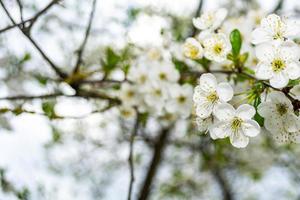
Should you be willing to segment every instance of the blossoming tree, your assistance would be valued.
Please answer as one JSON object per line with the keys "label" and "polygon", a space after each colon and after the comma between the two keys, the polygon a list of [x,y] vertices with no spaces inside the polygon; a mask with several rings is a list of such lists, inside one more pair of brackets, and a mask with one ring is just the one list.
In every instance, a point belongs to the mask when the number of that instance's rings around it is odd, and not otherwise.
{"label": "blossoming tree", "polygon": [[[118,194],[118,199],[240,199],[254,198],[257,192],[253,194],[241,188],[235,189],[242,179],[259,180],[275,166],[284,166],[289,173],[298,178],[295,185],[299,187],[299,175],[300,163],[298,162],[300,137],[300,48],[299,44],[300,32],[300,23],[298,17],[285,17],[283,10],[283,1],[279,1],[274,11],[268,12],[258,8],[254,1],[243,2],[247,7],[239,7],[237,3],[230,8],[227,4],[215,10],[201,9],[205,1],[200,0],[196,13],[184,20],[177,16],[159,13],[154,10],[145,10],[155,15],[161,14],[170,24],[160,33],[161,45],[138,45],[128,39],[124,32],[125,43],[120,47],[115,45],[111,36],[109,45],[97,44],[96,36],[92,34],[96,29],[97,0],[92,0],[87,17],[87,24],[84,26],[63,21],[64,26],[69,27],[66,38],[77,27],[82,35],[79,42],[77,34],[75,44],[63,46],[63,62],[54,60],[49,56],[45,46],[36,41],[39,36],[35,31],[45,32],[52,27],[51,21],[65,19],[54,12],[46,18],[51,9],[59,5],[68,6],[65,1],[53,0],[35,13],[32,17],[26,18],[25,11],[30,11],[30,4],[18,0],[12,3],[0,0],[1,7],[9,22],[0,32],[3,38],[12,38],[7,33],[14,30],[29,42],[35,53],[26,53],[20,58],[9,51],[1,55],[1,65],[13,67],[6,70],[1,80],[9,92],[1,96],[0,110],[2,119],[8,124],[11,118],[23,115],[36,115],[48,119],[52,132],[52,139],[45,145],[49,155],[47,163],[54,172],[69,171],[79,180],[85,183],[89,181],[88,189],[92,195],[88,199],[97,199],[104,198],[96,183],[102,183],[99,171],[113,180],[113,171],[106,166],[114,166],[122,175],[126,165],[126,193]],[[0,173],[2,190],[6,193],[13,194],[19,199],[51,199],[49,190],[38,193],[36,188],[18,188],[7,178],[5,169],[1,168]],[[59,111],[59,104],[66,99],[70,99],[71,110],[78,110],[77,99],[82,100],[89,105],[89,112],[84,115],[76,116],[65,115],[63,111]],[[33,94],[25,89],[17,86],[31,80],[43,88],[41,93]],[[99,120],[106,119],[106,126],[84,127],[77,121],[86,120],[88,125],[92,123],[91,116]],[[68,122],[72,119],[72,133],[80,130],[80,137],[67,135],[59,121]],[[135,20],[143,13],[143,9],[131,9],[128,19]],[[67,155],[59,161],[58,156],[69,144],[74,155]],[[300,193],[295,189],[292,199],[299,198]],[[35,29],[44,16],[45,25]],[[28,70],[22,69],[30,64],[38,67]],[[102,155],[108,145],[110,154]],[[76,148],[67,142],[76,141]],[[64,170],[67,164],[72,165],[71,169]],[[87,146],[88,152],[79,152]],[[99,130],[96,134],[90,129]],[[19,14],[13,14],[17,8]],[[125,21],[126,26],[132,22]],[[9,45],[4,41],[2,46]],[[68,46],[76,47],[68,50]],[[281,199],[289,198],[281,195]],[[277,197],[275,192],[272,199]]]}

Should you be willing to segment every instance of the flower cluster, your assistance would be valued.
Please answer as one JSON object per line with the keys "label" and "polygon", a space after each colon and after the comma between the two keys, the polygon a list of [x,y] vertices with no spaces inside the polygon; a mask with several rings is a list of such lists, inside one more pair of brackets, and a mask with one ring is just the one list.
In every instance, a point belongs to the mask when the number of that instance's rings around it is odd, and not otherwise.
{"label": "flower cluster", "polygon": [[249,137],[257,136],[260,132],[260,127],[257,122],[252,119],[256,112],[255,111],[254,107],[247,104],[242,104],[236,109],[231,105],[227,102],[231,100],[233,96],[233,89],[229,83],[223,82],[218,84],[216,79],[214,75],[209,73],[207,74],[203,74],[200,78],[199,85],[195,89],[193,98],[196,108],[197,122],[200,127],[204,127],[210,132],[210,136],[214,139],[221,138],[230,137],[230,141],[232,145],[238,148],[242,148],[247,146],[249,142]]}
{"label": "flower cluster", "polygon": [[252,36],[252,43],[256,45],[256,56],[259,61],[256,71],[256,77],[263,80],[269,80],[272,87],[278,88],[282,88],[288,85],[289,80],[294,80],[300,77],[300,65],[299,61],[300,57],[300,50],[298,45],[292,40],[296,35],[300,33],[300,28],[296,21],[289,20],[285,18],[281,18],[275,14],[271,14],[262,20],[260,26],[253,31]]}
{"label": "flower cluster", "polygon": [[[293,20],[272,14],[264,18],[265,13],[261,11],[250,11],[239,18],[228,16],[225,8],[214,11],[205,12],[199,17],[193,19],[193,24],[199,31],[198,35],[186,39],[183,50],[185,56],[202,64],[204,59],[210,60],[209,65],[203,66],[205,71],[210,73],[203,73],[199,80],[199,85],[195,86],[193,99],[195,107],[196,121],[199,131],[210,133],[211,138],[215,139],[229,137],[233,146],[240,148],[246,147],[249,142],[249,137],[254,137],[260,133],[260,125],[273,135],[276,140],[281,143],[300,142],[300,122],[298,114],[300,95],[299,79],[300,75],[300,48],[294,39],[300,32],[300,24]],[[211,73],[218,72],[217,78]],[[233,91],[239,93],[235,96]],[[223,72],[223,77],[218,74]],[[218,84],[217,79],[222,81]]]}
{"label": "flower cluster", "polygon": [[[122,102],[122,106],[121,110],[128,112],[122,112],[129,115],[126,116],[132,116],[135,107],[141,113],[148,113],[155,117],[160,117],[170,121],[179,118],[185,118],[189,117],[192,109],[192,98],[193,90],[191,84],[185,84],[181,85],[178,83],[180,76],[180,74],[171,61],[169,56],[160,56],[162,53],[157,50],[151,50],[152,53],[141,58],[130,69],[128,73],[128,82],[122,84],[119,95],[118,95]],[[153,51],[159,56],[153,57]]]}
{"label": "flower cluster", "polygon": [[214,33],[221,25],[227,14],[227,11],[224,9],[220,9],[215,12],[208,12],[204,13],[199,17],[193,19],[193,23],[195,27],[202,31],[201,32],[196,39],[191,37],[187,39],[184,45],[184,55],[189,58],[194,59],[199,59],[203,57],[203,56],[207,58],[216,62],[222,62],[226,60],[227,56],[231,49],[231,46],[229,40],[224,33]]}

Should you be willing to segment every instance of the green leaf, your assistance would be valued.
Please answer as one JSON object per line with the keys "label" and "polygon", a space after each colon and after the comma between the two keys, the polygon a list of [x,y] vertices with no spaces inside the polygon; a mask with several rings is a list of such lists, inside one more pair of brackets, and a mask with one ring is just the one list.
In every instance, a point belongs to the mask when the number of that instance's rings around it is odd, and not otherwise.
{"label": "green leaf", "polygon": [[172,61],[175,66],[175,67],[178,71],[182,73],[182,72],[186,72],[188,70],[188,66],[184,62],[179,60],[175,58],[173,58]]}
{"label": "green leaf", "polygon": [[235,29],[231,32],[230,36],[230,40],[232,48],[232,54],[234,58],[237,58],[240,52],[242,44],[242,40],[240,32],[238,29]]}
{"label": "green leaf", "polygon": [[255,113],[254,120],[261,126],[265,125],[264,124],[264,118],[259,115],[257,111],[257,108],[261,102],[261,100],[260,96],[257,96],[254,101],[253,106],[254,106],[256,110],[256,115]]}
{"label": "green leaf", "polygon": [[51,118],[51,119],[56,117],[55,110],[54,112],[55,102],[49,101],[47,102],[43,102],[42,107],[42,109],[49,118]]}
{"label": "green leaf", "polygon": [[118,54],[114,52],[112,48],[108,47],[107,49],[106,47],[105,54],[105,59],[102,59],[101,61],[103,69],[106,74],[108,74],[117,67],[118,63],[120,62],[121,58]]}

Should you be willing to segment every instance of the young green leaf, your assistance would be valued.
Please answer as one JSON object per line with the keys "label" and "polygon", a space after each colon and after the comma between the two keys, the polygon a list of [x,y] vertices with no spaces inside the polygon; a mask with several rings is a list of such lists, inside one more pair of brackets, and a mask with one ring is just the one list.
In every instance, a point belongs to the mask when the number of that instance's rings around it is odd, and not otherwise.
{"label": "young green leaf", "polygon": [[237,58],[240,52],[240,51],[242,44],[242,40],[240,32],[238,29],[234,29],[231,33],[230,36],[230,40],[232,48],[232,54],[234,58]]}

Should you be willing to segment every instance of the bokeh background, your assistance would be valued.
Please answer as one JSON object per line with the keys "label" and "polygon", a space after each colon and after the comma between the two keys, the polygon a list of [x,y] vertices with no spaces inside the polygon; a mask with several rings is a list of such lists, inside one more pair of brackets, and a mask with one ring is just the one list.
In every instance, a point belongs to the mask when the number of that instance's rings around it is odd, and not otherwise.
{"label": "bokeh background", "polygon": [[[91,114],[95,109],[103,107],[103,102],[92,99],[59,97],[51,100],[0,100],[0,108],[14,108],[19,107],[39,113],[46,112],[48,116],[17,111],[9,112],[2,109],[0,117],[0,179],[1,187],[0,200],[28,199],[37,200],[84,200],[107,199],[112,200],[127,199],[127,195],[130,176],[128,164],[128,155],[129,147],[128,136],[133,122],[120,119],[117,109]],[[300,199],[299,163],[300,149],[296,144],[272,148],[266,144],[263,136],[258,138],[245,149],[241,150],[235,149],[226,141],[211,142],[207,136],[201,136],[189,131],[186,121],[178,121],[172,135],[171,140],[167,145],[152,184],[150,199],[244,199],[251,200],[257,199],[270,200]],[[191,21],[199,5],[199,0],[99,0],[96,5],[95,13],[84,56],[87,68],[94,69],[98,66],[97,62],[106,55],[108,47],[117,52],[131,45],[141,48],[162,48],[167,40],[175,44],[173,51],[180,52],[180,46],[192,29]],[[64,94],[71,95],[75,92],[67,83],[57,83],[54,73],[37,51],[17,27],[0,34],[0,97],[19,95],[39,95],[61,90]],[[71,72],[75,58],[76,50],[81,43],[85,32],[93,0],[78,1],[74,0],[64,0],[49,10],[37,20],[31,32],[32,36],[52,60],[67,72]],[[133,200],[137,198],[153,154],[153,145],[147,141],[137,139],[134,146],[135,180],[133,190]],[[260,7],[267,13],[273,11],[280,1],[275,0],[256,1],[236,0],[203,0],[202,11],[223,7],[228,8],[230,12],[239,13],[251,8]],[[24,20],[29,18],[50,3],[45,0],[22,0]],[[299,0],[284,0],[279,12],[297,17],[300,6]],[[1,0],[15,19],[20,19],[18,0]],[[149,121],[146,134],[155,137],[158,130],[156,121]],[[0,9],[0,27],[3,28],[11,24],[3,9]],[[111,76],[117,79],[122,77],[120,70],[115,70]],[[209,144],[201,149],[197,146],[202,140]],[[51,115],[54,111],[62,119],[51,119]],[[213,156],[209,150],[212,146],[216,149]]]}

